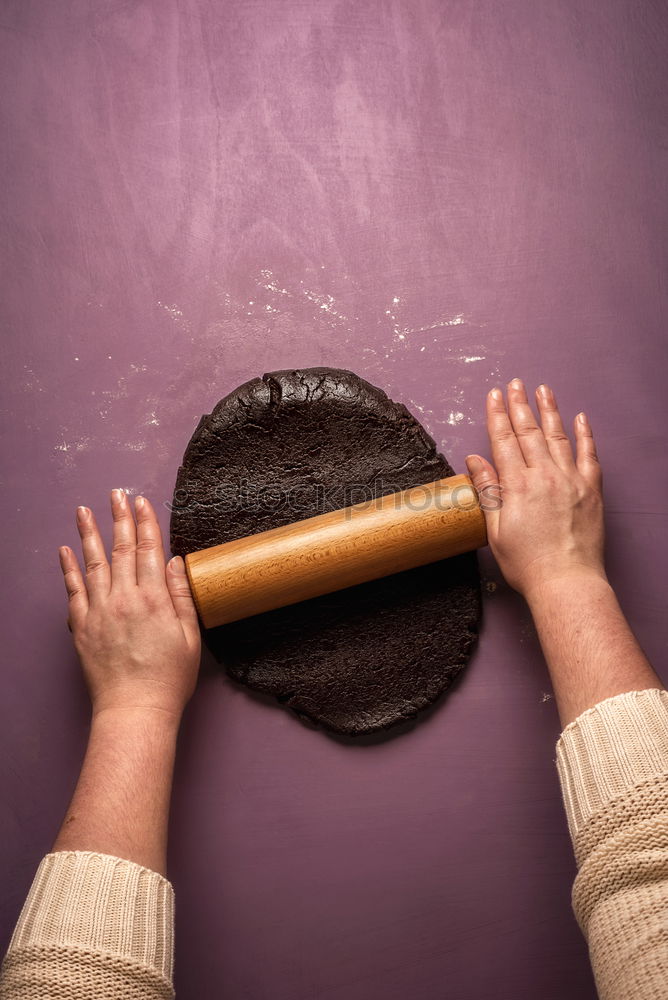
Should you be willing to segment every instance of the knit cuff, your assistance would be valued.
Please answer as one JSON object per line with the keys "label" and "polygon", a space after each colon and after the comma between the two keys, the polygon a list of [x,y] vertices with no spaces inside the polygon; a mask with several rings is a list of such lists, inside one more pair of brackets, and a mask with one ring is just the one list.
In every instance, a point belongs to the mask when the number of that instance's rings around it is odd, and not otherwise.
{"label": "knit cuff", "polygon": [[661,689],[648,689],[620,694],[604,700],[581,714],[563,730],[556,745],[556,763],[571,836],[573,840],[590,817],[612,799],[648,779],[668,772],[668,691]]}
{"label": "knit cuff", "polygon": [[8,952],[32,946],[68,946],[108,952],[149,967],[168,980],[172,979],[174,895],[172,885],[159,874],[130,861],[108,855],[84,851],[63,851],[47,854],[41,861],[11,939]]}

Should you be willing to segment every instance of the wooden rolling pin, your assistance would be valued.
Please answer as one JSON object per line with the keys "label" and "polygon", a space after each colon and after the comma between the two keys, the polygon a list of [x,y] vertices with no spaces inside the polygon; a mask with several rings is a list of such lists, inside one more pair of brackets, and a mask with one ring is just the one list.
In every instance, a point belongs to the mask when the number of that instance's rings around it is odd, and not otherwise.
{"label": "wooden rolling pin", "polygon": [[487,544],[485,518],[470,478],[465,474],[449,477],[188,554],[184,559],[192,593],[203,626],[210,628],[466,552]]}

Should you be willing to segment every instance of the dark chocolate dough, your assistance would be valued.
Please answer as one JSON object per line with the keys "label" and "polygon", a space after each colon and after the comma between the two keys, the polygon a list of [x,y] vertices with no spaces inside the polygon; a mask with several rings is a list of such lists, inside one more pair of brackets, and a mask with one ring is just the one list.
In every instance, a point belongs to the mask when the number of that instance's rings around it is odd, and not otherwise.
{"label": "dark chocolate dough", "polygon": [[[325,367],[269,373],[246,382],[221,400],[210,414],[202,417],[188,445],[177,477],[171,521],[171,547],[174,554],[186,553],[454,474],[432,439],[405,407],[350,371]],[[354,736],[388,728],[413,717],[436,700],[464,668],[477,638],[482,605],[476,553],[469,553],[202,632],[205,643],[236,681],[275,697],[303,718],[339,734]]]}

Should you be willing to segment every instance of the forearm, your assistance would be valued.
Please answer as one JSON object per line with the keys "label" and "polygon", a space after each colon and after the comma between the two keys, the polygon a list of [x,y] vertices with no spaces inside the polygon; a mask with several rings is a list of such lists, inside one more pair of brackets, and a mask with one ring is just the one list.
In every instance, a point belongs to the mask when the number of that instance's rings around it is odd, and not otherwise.
{"label": "forearm", "polygon": [[178,719],[167,713],[135,709],[117,710],[101,711],[93,717],[87,750],[78,782],[60,831],[53,846],[53,851],[94,851],[127,859],[161,874],[166,875],[167,828],[178,724]]}
{"label": "forearm", "polygon": [[91,997],[132,996],[142,1000],[166,1000],[173,997],[173,888],[165,878],[168,815],[178,724],[178,718],[170,712],[120,707],[94,713],[85,758],[71,803],[51,853],[43,857],[20,915],[0,972],[0,996],[28,1000],[38,996],[66,996],[79,1000]]}
{"label": "forearm", "polygon": [[531,611],[551,677],[561,722],[564,727],[584,711],[605,699],[628,691],[664,687],[651,666],[630,629],[612,588],[605,578],[592,572],[584,571],[536,586],[525,595]]}

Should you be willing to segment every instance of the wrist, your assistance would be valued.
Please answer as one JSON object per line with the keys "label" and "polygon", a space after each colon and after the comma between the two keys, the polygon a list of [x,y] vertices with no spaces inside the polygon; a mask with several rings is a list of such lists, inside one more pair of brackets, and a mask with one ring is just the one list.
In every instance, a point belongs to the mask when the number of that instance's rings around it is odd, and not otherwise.
{"label": "wrist", "polygon": [[546,604],[551,604],[572,596],[581,597],[584,593],[594,591],[602,592],[606,590],[612,592],[612,588],[604,570],[581,566],[558,573],[551,577],[536,579],[522,589],[522,593],[532,613]]}
{"label": "wrist", "polygon": [[92,707],[91,722],[91,728],[97,729],[136,730],[172,734],[176,735],[180,726],[181,715],[180,711],[150,706],[116,704],[100,705],[94,703]]}

